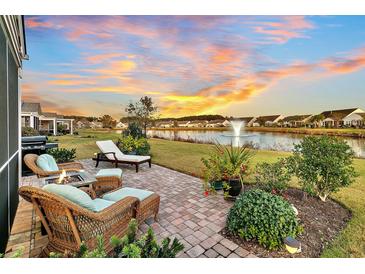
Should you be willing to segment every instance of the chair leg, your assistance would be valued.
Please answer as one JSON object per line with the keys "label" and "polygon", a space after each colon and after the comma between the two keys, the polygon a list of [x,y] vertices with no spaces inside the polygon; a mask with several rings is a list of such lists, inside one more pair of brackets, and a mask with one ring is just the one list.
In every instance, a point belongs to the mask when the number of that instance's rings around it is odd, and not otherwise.
{"label": "chair leg", "polygon": [[149,162],[149,168],[151,168],[151,160],[149,160],[148,164]]}
{"label": "chair leg", "polygon": [[136,173],[138,173],[139,169],[139,164],[134,165],[136,166]]}
{"label": "chair leg", "polygon": [[99,159],[97,157],[96,162],[95,168],[96,167],[98,167],[99,163]]}

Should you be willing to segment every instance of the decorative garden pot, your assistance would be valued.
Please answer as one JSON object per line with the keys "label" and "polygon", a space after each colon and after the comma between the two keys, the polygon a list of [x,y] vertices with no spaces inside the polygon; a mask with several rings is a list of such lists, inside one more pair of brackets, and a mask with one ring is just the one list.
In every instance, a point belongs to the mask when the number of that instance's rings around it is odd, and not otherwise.
{"label": "decorative garden pot", "polygon": [[228,183],[230,187],[228,191],[228,193],[229,195],[234,197],[239,195],[242,189],[242,185],[240,179],[229,179]]}
{"label": "decorative garden pot", "polygon": [[212,187],[216,190],[222,190],[223,188],[223,181],[214,181],[210,183]]}

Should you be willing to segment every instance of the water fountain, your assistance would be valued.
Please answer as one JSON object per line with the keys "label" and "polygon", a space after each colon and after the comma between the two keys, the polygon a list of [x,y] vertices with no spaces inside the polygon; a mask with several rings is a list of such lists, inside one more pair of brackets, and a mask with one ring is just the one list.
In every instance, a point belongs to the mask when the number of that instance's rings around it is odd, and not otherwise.
{"label": "water fountain", "polygon": [[244,127],[244,122],[239,120],[234,120],[230,121],[230,122],[233,129],[234,137],[239,137],[241,134],[241,129],[243,125]]}
{"label": "water fountain", "polygon": [[246,137],[250,137],[254,135],[250,134],[246,134],[243,130],[245,126],[245,125],[244,121],[240,120],[231,120],[230,122],[233,130],[232,134],[226,134],[222,135],[225,137],[229,137],[231,138],[231,142],[233,146],[241,146],[240,139]]}

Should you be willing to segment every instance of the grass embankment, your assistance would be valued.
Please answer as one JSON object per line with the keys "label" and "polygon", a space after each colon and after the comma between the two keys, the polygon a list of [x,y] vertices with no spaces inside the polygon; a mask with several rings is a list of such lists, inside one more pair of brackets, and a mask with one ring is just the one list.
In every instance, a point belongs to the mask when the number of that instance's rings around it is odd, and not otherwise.
{"label": "grass embankment", "polygon": [[[346,228],[340,234],[331,245],[325,249],[322,255],[324,257],[365,257],[365,159],[355,159],[354,164],[359,176],[354,184],[341,190],[332,197],[352,211],[353,217]],[[196,144],[156,139],[149,139],[154,163],[174,169],[183,172],[199,176],[201,173],[201,158],[208,155],[213,148],[213,145],[201,144]],[[50,140],[58,139],[60,147],[77,148],[77,159],[92,158],[93,153],[99,151],[94,141],[108,139],[117,140],[120,135],[114,132],[106,131],[95,131],[89,130],[80,132],[80,136],[64,136],[53,138]],[[253,167],[257,162],[271,162],[275,161],[280,157],[284,157],[290,155],[290,153],[273,151],[257,151],[252,160],[251,166]],[[298,186],[294,180],[291,185]],[[85,136],[91,136],[91,138],[85,138]],[[247,180],[252,181],[252,177]]]}

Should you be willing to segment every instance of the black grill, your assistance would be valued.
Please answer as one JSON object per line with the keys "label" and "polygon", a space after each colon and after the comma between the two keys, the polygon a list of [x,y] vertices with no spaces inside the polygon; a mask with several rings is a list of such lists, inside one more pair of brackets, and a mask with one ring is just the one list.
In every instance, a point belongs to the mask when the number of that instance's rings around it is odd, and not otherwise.
{"label": "black grill", "polygon": [[[29,153],[40,155],[46,153],[46,150],[50,148],[57,148],[59,144],[55,143],[47,143],[48,139],[46,136],[32,136],[28,137],[22,137],[21,143],[22,145],[22,160],[26,154],[31,154]],[[22,170],[22,176],[32,175],[31,171],[25,164],[23,159]]]}

